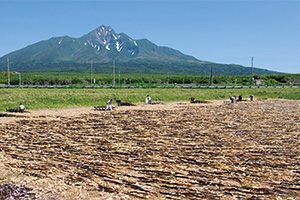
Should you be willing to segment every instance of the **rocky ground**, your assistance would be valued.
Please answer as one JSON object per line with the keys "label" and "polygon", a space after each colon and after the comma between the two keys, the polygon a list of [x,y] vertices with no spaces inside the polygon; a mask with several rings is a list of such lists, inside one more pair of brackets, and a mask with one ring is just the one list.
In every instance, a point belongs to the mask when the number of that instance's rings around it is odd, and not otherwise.
{"label": "rocky ground", "polygon": [[22,190],[27,199],[33,199],[164,199],[281,199],[295,199],[300,196],[300,102],[292,100],[263,100],[247,101],[227,105],[220,101],[198,104],[183,102],[153,105],[141,105],[126,107],[118,107],[111,111],[94,111],[89,108],[31,111],[15,117],[1,117],[0,134],[0,197],[5,195],[5,190]]}

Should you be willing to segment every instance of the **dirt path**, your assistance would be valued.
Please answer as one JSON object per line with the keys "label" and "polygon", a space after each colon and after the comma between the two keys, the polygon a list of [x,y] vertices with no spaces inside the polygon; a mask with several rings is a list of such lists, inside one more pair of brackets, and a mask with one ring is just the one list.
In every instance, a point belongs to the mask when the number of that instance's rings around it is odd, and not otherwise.
{"label": "dirt path", "polygon": [[[87,114],[94,113],[97,111],[92,111],[93,107],[84,107],[80,108],[76,108],[58,109],[51,109],[31,110],[27,111],[24,113],[7,113],[12,115],[16,115],[16,117],[6,117],[0,118],[1,119],[1,123],[2,125],[13,122],[17,121],[23,118],[30,119],[41,118],[52,119],[56,119],[62,117],[74,117],[79,116],[83,114]],[[198,106],[205,106],[209,104],[191,104],[188,102],[166,102],[168,103],[152,105],[138,104],[135,106],[122,106],[120,107],[116,106],[114,110],[114,111],[137,110],[167,110],[174,109],[174,107],[179,107],[183,105]],[[223,103],[223,101],[210,101],[209,105],[219,105]]]}

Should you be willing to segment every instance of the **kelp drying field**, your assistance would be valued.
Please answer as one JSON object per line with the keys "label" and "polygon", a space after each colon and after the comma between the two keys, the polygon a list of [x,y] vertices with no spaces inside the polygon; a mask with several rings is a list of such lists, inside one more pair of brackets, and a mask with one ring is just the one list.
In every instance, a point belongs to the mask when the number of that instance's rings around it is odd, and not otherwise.
{"label": "kelp drying field", "polygon": [[300,196],[300,102],[295,100],[262,100],[246,101],[227,105],[220,101],[212,101],[206,104],[191,104],[186,102],[170,103],[162,105],[141,105],[129,107],[118,107],[113,112],[93,111],[89,108],[35,111],[16,118],[5,118],[0,127],[1,140],[0,145],[0,184],[8,184],[31,189],[29,197],[33,198],[54,199],[211,199],[248,199],[274,199],[278,198],[293,199]]}

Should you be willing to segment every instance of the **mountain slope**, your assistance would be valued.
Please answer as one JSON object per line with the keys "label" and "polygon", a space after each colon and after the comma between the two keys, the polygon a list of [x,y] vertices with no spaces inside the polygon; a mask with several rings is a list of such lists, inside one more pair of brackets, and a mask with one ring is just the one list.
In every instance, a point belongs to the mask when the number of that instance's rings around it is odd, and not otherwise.
{"label": "mountain slope", "polygon": [[[208,75],[210,71],[211,62],[200,61],[193,57],[184,54],[177,50],[166,47],[160,47],[146,39],[135,40],[124,33],[118,34],[110,27],[102,26],[79,38],[73,38],[66,36],[53,38],[33,44],[17,51],[10,53],[0,58],[0,62],[5,62],[8,56],[11,62],[12,70],[24,72],[33,72],[44,73],[55,72],[82,73],[86,73],[92,60],[93,62],[95,71],[103,74],[111,72],[112,60],[116,61],[117,68],[123,73],[136,74],[164,74],[168,72],[178,75]],[[249,68],[238,65],[227,65],[214,63],[214,74],[219,75],[241,75],[250,74],[251,70]],[[255,68],[253,73],[260,74],[275,74],[276,72]],[[6,70],[3,65],[0,71]]]}

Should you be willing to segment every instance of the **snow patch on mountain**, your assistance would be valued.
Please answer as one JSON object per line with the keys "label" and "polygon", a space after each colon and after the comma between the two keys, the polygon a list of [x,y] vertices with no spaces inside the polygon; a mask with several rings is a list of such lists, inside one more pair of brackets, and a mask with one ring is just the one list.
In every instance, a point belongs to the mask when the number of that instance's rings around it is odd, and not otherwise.
{"label": "snow patch on mountain", "polygon": [[128,39],[133,42],[134,42],[135,46],[138,46],[135,40],[134,40],[130,38]]}
{"label": "snow patch on mountain", "polygon": [[119,53],[123,48],[122,44],[120,44],[117,40],[116,44],[116,48]]}
{"label": "snow patch on mountain", "polygon": [[120,35],[117,35],[117,36],[114,34],[112,34],[115,40],[118,40],[120,37]]}

